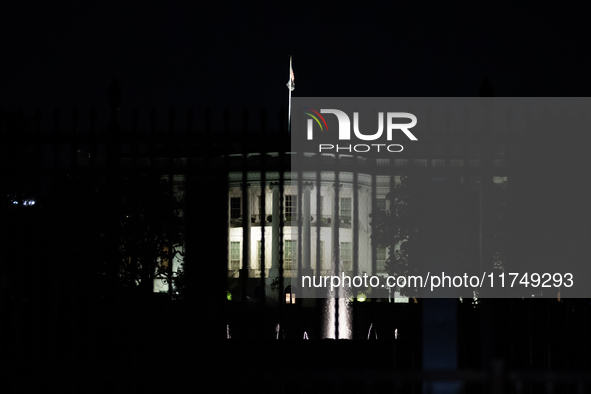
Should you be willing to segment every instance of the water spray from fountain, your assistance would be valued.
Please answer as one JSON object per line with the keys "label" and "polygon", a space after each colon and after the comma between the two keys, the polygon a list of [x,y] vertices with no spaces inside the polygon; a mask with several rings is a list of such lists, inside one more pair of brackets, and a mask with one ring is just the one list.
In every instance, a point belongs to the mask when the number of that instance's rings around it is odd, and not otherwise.
{"label": "water spray from fountain", "polygon": [[[371,331],[373,326],[373,323],[371,323],[370,326],[368,333],[368,335],[367,339],[369,340],[371,335]],[[378,331],[374,329],[375,340],[376,339],[378,339],[377,332]]]}
{"label": "water spray from fountain", "polygon": [[227,326],[227,339],[231,339],[230,328],[228,323]]}
{"label": "water spray from fountain", "polygon": [[[334,290],[328,292],[324,310],[324,338],[330,339],[352,339],[352,310],[349,299],[351,296],[351,290],[349,286],[340,286],[338,295]],[[330,270],[331,275],[337,275],[334,260]],[[336,313],[338,312],[338,338],[337,337],[337,331],[335,325]],[[343,261],[339,262],[339,272],[344,272]]]}

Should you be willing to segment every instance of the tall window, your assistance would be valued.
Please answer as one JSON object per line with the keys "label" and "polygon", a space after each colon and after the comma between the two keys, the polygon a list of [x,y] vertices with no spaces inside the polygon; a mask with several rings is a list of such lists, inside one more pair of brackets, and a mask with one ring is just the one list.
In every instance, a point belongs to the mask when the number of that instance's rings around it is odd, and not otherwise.
{"label": "tall window", "polygon": [[340,256],[340,257],[343,262],[343,267],[345,271],[352,271],[352,246],[351,242],[341,242],[340,247],[341,245]]}
{"label": "tall window", "polygon": [[[164,270],[167,271],[169,267],[169,259],[165,257],[162,257],[161,260],[161,265]],[[167,245],[164,245],[162,249],[163,253],[163,256],[168,256],[168,252],[169,250]]]}
{"label": "tall window", "polygon": [[376,250],[376,258],[377,272],[380,273],[386,272],[385,266],[387,255],[387,249],[385,248],[379,248],[379,246]]}
{"label": "tall window", "polygon": [[351,218],[351,198],[341,198],[340,201],[340,219],[347,221],[345,222],[350,222]]}
{"label": "tall window", "polygon": [[320,268],[321,270],[324,264],[324,241],[320,241]]}
{"label": "tall window", "polygon": [[284,247],[284,270],[291,270],[292,268],[292,264],[295,250],[292,248],[295,246],[294,241],[290,240],[285,240]]}
{"label": "tall window", "polygon": [[286,220],[290,221],[291,220],[296,220],[297,204],[297,196],[295,195],[286,195],[285,198],[285,212]]}
{"label": "tall window", "polygon": [[241,197],[233,197],[230,199],[231,215],[231,219],[237,219],[241,218]]}
{"label": "tall window", "polygon": [[236,270],[240,269],[240,260],[241,253],[240,246],[241,242],[237,241],[239,242],[230,242],[230,267],[232,270]]}

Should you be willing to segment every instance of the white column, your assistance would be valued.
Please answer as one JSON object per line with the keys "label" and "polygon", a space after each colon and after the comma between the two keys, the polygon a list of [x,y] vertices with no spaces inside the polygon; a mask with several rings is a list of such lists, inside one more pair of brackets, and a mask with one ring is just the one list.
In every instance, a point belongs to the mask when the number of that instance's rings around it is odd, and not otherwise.
{"label": "white column", "polygon": [[[332,202],[331,225],[331,244],[330,248],[331,252],[331,266],[334,268],[339,266],[339,261],[335,261],[337,250],[340,257],[340,222],[339,213],[340,200],[339,193],[342,188],[342,185],[339,185],[339,190],[336,190],[334,183],[333,186],[329,188],[330,192],[330,198]],[[333,262],[336,265],[332,266]]]}
{"label": "white column", "polygon": [[278,183],[271,183],[270,187],[273,192],[272,219],[272,262],[271,267],[269,273],[269,278],[274,278],[279,276],[279,251],[280,211],[280,202],[279,187]]}
{"label": "white column", "polygon": [[[303,257],[302,264],[302,275],[306,275],[310,276],[314,274],[311,265],[311,215],[310,198],[313,187],[313,183],[303,183],[303,195],[302,208],[303,212],[302,245],[302,253]],[[317,220],[321,220],[319,216]]]}
{"label": "white column", "polygon": [[250,261],[251,228],[250,195],[250,184],[247,184],[245,189],[241,183],[240,187],[242,191],[242,209],[243,239],[242,247],[243,245],[242,256],[242,265],[240,268],[240,278],[247,278],[249,270],[251,266]]}

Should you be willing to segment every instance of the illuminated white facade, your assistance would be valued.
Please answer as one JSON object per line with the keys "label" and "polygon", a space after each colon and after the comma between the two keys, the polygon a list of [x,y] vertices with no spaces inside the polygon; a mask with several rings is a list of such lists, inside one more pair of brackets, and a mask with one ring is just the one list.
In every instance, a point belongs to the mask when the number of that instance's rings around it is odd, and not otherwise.
{"label": "illuminated white facade", "polygon": [[[407,175],[419,180],[421,212],[414,220],[425,228],[423,245],[428,245],[415,256],[436,267],[442,257],[465,264],[480,264],[482,247],[478,240],[482,235],[480,212],[484,192],[491,208],[485,213],[498,219],[506,215],[506,176],[483,176],[480,159],[378,159],[374,162],[354,163],[351,156],[340,155],[339,171],[326,171],[335,166],[335,155],[323,155],[318,159],[323,170],[291,172],[266,171],[262,180],[261,171],[241,170],[235,166],[228,173],[228,199],[229,237],[227,266],[230,289],[242,288],[241,293],[252,296],[264,276],[267,296],[271,283],[279,284],[281,262],[284,291],[290,284],[292,292],[297,292],[297,283],[289,281],[294,276],[290,270],[301,269],[301,275],[333,275],[333,261],[338,258],[340,265],[339,271],[348,276],[387,276],[385,264],[393,250],[372,245],[372,212],[390,211],[389,193],[402,184],[402,179]],[[373,298],[389,298],[394,302],[407,302],[407,298],[387,288],[370,288],[370,294],[362,294]],[[489,243],[494,256],[494,266],[503,265],[506,258],[502,253],[504,241],[495,238]],[[496,158],[490,164],[491,174],[504,174],[507,162]],[[404,241],[399,239],[398,244],[391,246],[395,253]],[[494,228],[499,227],[505,221],[500,221]],[[471,214],[461,216],[468,209]]]}
{"label": "illuminated white facade", "polygon": [[[283,192],[280,191],[279,172],[266,172],[265,187],[261,184],[260,172],[246,172],[247,187],[244,191],[244,172],[229,172],[228,215],[229,219],[228,274],[230,280],[239,278],[245,274],[250,278],[261,278],[262,261],[260,252],[264,247],[264,277],[271,281],[278,277],[280,264],[279,248],[281,232],[283,237],[283,274],[285,286],[291,284],[292,270],[296,270],[300,262],[303,275],[329,275],[335,255],[332,245],[338,245],[341,268],[348,275],[353,275],[356,266],[358,275],[386,275],[384,265],[389,252],[385,249],[375,248],[374,264],[372,257],[370,214],[372,210],[372,189],[376,193],[376,209],[388,209],[386,198],[391,186],[390,176],[373,177],[377,185],[372,188],[372,176],[358,173],[355,181],[353,172],[340,172],[338,182],[339,186],[338,195],[335,196],[335,172],[304,172],[301,180],[297,179],[298,174],[286,172],[283,178]],[[338,221],[338,244],[334,238],[336,221]],[[394,183],[399,181],[400,177],[394,177]],[[302,241],[298,242],[298,231]],[[244,238],[245,231],[250,235]],[[358,192],[354,193],[355,184]]]}

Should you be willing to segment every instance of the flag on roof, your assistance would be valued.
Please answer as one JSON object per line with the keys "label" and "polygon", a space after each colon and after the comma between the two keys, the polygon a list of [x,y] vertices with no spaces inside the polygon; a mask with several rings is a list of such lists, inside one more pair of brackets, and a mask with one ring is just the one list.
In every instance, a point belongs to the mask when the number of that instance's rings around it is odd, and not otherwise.
{"label": "flag on roof", "polygon": [[290,58],[290,78],[287,84],[287,86],[292,92],[295,88],[295,78],[294,73],[292,67],[291,56]]}

